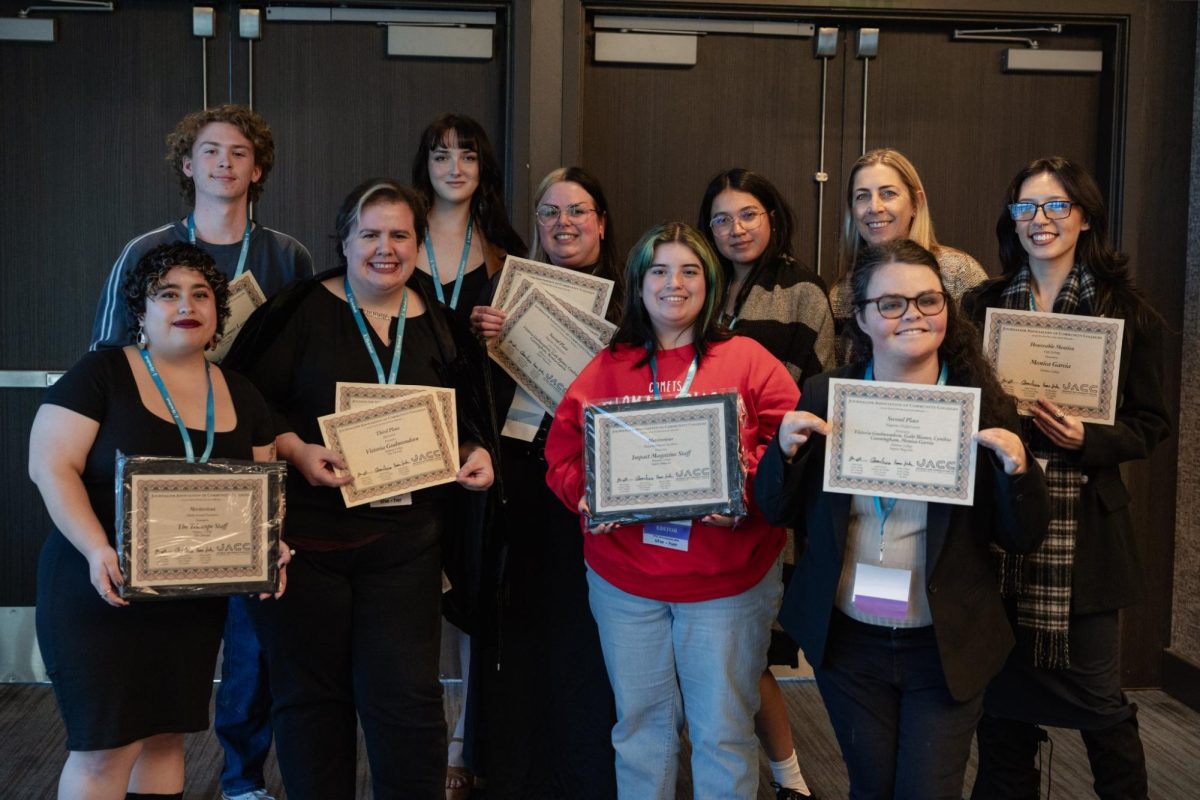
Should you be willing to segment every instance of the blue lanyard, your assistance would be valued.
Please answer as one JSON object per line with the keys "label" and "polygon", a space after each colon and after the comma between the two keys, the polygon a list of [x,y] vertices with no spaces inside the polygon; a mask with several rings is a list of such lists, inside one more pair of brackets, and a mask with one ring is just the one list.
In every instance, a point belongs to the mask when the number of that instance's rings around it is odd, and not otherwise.
{"label": "blue lanyard", "polygon": [[[677,397],[687,397],[695,376],[698,366],[699,357],[698,353],[693,359],[688,371],[681,389]],[[653,394],[656,400],[662,399],[657,378],[656,355],[652,354],[649,362],[651,373]]]}
{"label": "blue lanyard", "polygon": [[382,364],[372,343],[364,317],[356,301],[348,276],[344,280],[344,290],[351,310],[365,345],[376,370],[378,382],[382,384],[396,384],[406,320],[407,296],[407,290],[405,288],[400,308],[394,345],[394,350],[389,374],[386,380],[383,371]]}
{"label": "blue lanyard", "polygon": [[[889,498],[885,501],[874,495],[873,500],[876,513],[879,518],[880,545],[879,550],[880,563],[883,561],[886,523],[897,502],[897,498]],[[940,367],[939,376],[937,380],[937,385],[946,385],[948,377],[948,365],[944,360]],[[874,381],[873,360],[868,364],[864,373],[864,380]]]}
{"label": "blue lanyard", "polygon": [[[459,298],[467,263],[470,253],[473,235],[473,219],[469,219],[466,231],[465,239],[451,300],[449,304],[449,309],[455,309]],[[435,252],[429,232],[427,227],[424,239],[427,257],[434,283],[437,298],[440,304],[446,305],[441,279],[438,271]]]}
{"label": "blue lanyard", "polygon": [[[152,360],[148,350],[139,350],[141,357],[162,397],[178,428],[184,445],[186,462],[192,463],[196,461],[190,436],[164,383]],[[207,462],[213,449],[215,429],[214,412],[214,396],[209,362],[205,360],[207,387],[206,418],[206,449],[198,462],[202,463]]]}
{"label": "blue lanyard", "polygon": [[[252,229],[252,225],[251,221],[248,217],[247,220],[236,270],[232,280],[235,280],[241,276],[244,270],[247,258]],[[188,229],[189,243],[196,244],[196,232],[193,212],[188,215]]]}

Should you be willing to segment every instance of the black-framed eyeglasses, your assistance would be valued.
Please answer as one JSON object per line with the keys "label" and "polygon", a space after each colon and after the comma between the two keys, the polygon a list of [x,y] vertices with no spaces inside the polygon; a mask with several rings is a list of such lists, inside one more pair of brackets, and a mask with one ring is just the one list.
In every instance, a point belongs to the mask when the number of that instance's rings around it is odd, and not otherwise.
{"label": "black-framed eyeglasses", "polygon": [[863,300],[857,305],[864,307],[871,303],[875,304],[880,316],[886,319],[898,319],[905,315],[910,304],[914,305],[923,316],[932,316],[941,313],[946,305],[946,293],[941,291],[928,291],[913,297],[908,297],[897,295],[882,295],[878,297]]}
{"label": "black-framed eyeglasses", "polygon": [[542,204],[536,207],[535,213],[538,223],[545,227],[550,227],[557,223],[560,217],[565,214],[566,218],[574,223],[581,223],[589,214],[596,213],[596,209],[587,206],[581,203],[571,203],[564,209],[552,204]]}
{"label": "black-framed eyeglasses", "polygon": [[1075,203],[1067,200],[1051,200],[1044,203],[1020,202],[1009,204],[1008,208],[1011,218],[1015,221],[1030,221],[1036,216],[1038,209],[1042,209],[1046,219],[1050,220],[1063,219],[1069,217]]}
{"label": "black-framed eyeglasses", "polygon": [[721,213],[713,216],[709,224],[711,229],[715,235],[726,236],[732,232],[735,221],[741,223],[744,230],[750,231],[758,228],[764,216],[769,215],[767,211],[750,207],[738,210],[735,214]]}

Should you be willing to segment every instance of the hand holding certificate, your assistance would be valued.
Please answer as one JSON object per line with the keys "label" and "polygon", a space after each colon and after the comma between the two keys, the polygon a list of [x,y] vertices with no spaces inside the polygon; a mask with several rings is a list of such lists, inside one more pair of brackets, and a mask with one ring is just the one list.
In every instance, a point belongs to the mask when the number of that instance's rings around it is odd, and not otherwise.
{"label": "hand holding certificate", "polygon": [[737,516],[745,514],[736,394],[719,394],[663,400],[586,406],[584,417],[586,493],[591,526],[607,523],[689,519],[714,514]]}
{"label": "hand holding certificate", "polygon": [[976,450],[973,435],[978,431],[981,393],[978,388],[837,379],[830,379],[829,438],[825,453],[825,491],[973,505]]}
{"label": "hand holding certificate", "polygon": [[279,577],[276,551],[282,526],[286,469],[282,462],[248,462],[213,459],[203,463],[160,457],[131,457],[117,452],[117,552],[124,582],[119,596],[131,599],[157,599],[276,591]]}
{"label": "hand holding certificate", "polygon": [[451,402],[447,416],[445,390],[428,387],[395,387],[379,385],[371,388],[397,394],[396,399],[373,398],[368,402],[355,405],[346,384],[339,384],[339,403],[350,403],[352,409],[317,418],[326,446],[342,455],[354,480],[340,488],[347,507],[362,505],[437,485],[454,481],[459,468],[458,444],[449,432],[457,430]]}
{"label": "hand holding certificate", "polygon": [[986,314],[984,333],[984,351],[997,373],[1003,387],[1017,398],[1019,411],[1028,416],[1030,407],[1040,398],[1052,401],[1062,412],[1089,422],[1109,425],[1114,424],[1117,404],[1117,383],[1123,338],[1124,320],[1110,318],[989,308]]}

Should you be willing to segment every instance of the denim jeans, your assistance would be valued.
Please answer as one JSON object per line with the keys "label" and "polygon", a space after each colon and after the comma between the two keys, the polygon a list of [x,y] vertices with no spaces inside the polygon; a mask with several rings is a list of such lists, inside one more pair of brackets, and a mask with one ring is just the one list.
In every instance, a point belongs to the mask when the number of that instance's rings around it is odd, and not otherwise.
{"label": "denim jeans", "polygon": [[224,752],[224,765],[220,777],[221,790],[230,797],[265,787],[263,769],[272,741],[270,713],[271,696],[269,691],[265,657],[248,614],[248,603],[259,601],[238,595],[230,597],[224,633],[224,648],[220,683],[216,693],[214,729]]}
{"label": "denim jeans", "polygon": [[850,775],[850,800],[960,800],[973,732],[982,712],[982,694],[964,702],[954,700],[947,687],[933,628],[897,629],[856,622],[835,609],[822,665],[813,671]]}
{"label": "denim jeans", "polygon": [[741,800],[755,796],[758,784],[758,745],[752,720],[759,706],[758,680],[765,668],[771,622],[777,612],[782,592],[778,561],[756,585],[741,594],[701,602],[673,603],[644,598],[619,590],[588,568],[589,596],[616,702],[617,722],[611,735],[616,754],[618,797],[622,800],[672,800],[675,796],[680,734],[686,720],[692,747],[692,778],[696,797],[706,800]]}

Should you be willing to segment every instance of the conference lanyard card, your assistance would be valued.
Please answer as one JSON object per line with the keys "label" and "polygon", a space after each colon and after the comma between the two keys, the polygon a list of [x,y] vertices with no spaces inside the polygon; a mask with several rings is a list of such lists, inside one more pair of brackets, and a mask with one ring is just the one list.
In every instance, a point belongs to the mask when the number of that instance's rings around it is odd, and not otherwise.
{"label": "conference lanyard card", "polygon": [[908,614],[910,589],[913,571],[906,569],[890,568],[859,562],[855,570],[852,605],[862,613],[876,617],[894,620],[904,620]]}
{"label": "conference lanyard card", "polygon": [[660,547],[686,552],[688,548],[691,528],[691,520],[652,522],[645,524],[643,528],[643,543]]}

